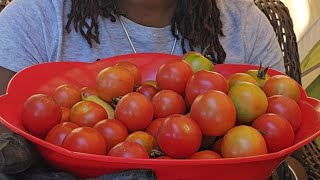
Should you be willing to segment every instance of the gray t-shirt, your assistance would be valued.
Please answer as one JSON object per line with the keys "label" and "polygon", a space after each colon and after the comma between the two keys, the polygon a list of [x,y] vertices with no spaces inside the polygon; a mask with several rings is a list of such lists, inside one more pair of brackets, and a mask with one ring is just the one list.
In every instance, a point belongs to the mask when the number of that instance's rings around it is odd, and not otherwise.
{"label": "gray t-shirt", "polygon": [[[97,59],[101,59],[117,55],[133,53],[132,49],[119,20],[114,23],[108,19],[100,17],[98,19],[101,44],[93,43],[93,48],[90,48],[83,36],[72,29],[71,33],[67,33],[65,29],[68,14],[71,8],[71,0],[13,0],[0,14],[0,66],[7,68],[16,72],[24,68],[34,64],[46,62],[61,61],[73,61],[92,62]],[[259,65],[261,60],[264,65],[284,72],[284,67],[281,51],[274,32],[268,20],[265,16],[254,4],[251,0],[217,0],[221,15],[225,37],[221,37],[220,41],[225,50],[227,55],[225,63],[241,63],[254,64]],[[153,52],[170,53],[174,40],[172,35],[170,26],[162,28],[156,28],[143,26],[133,22],[123,17],[123,21],[129,33],[137,52]],[[173,54],[182,55],[182,50],[179,40]]]}

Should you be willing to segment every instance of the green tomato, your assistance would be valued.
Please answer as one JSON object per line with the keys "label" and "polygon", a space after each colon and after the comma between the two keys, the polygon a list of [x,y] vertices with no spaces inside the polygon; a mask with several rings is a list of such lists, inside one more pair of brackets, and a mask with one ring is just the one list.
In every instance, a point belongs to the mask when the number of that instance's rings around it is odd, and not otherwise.
{"label": "green tomato", "polygon": [[249,70],[245,72],[247,74],[253,77],[258,83],[260,88],[263,88],[264,84],[268,81],[270,77],[267,73],[268,69],[268,67],[264,69],[263,70],[261,64],[258,70]]}
{"label": "green tomato", "polygon": [[188,63],[192,68],[193,72],[198,72],[196,71],[204,70],[213,71],[214,67],[214,65],[210,60],[205,57],[200,53],[193,51],[186,53],[182,56],[182,59]]}

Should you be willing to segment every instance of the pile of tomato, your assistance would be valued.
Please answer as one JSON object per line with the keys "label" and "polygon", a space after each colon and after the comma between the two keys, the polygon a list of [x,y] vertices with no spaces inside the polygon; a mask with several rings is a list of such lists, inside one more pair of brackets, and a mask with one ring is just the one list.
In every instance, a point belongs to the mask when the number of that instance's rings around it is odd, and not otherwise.
{"label": "pile of tomato", "polygon": [[[280,151],[294,144],[294,135],[301,123],[301,111],[298,103],[300,96],[300,92],[297,82],[285,75],[268,76],[267,69],[253,69],[246,72],[232,74],[226,77],[213,70],[213,65],[208,69],[196,67],[184,59],[163,64],[156,73],[156,79],[142,81],[142,74],[138,66],[133,63],[123,61],[100,71],[95,80],[96,87],[77,87],[72,84],[64,84],[53,89],[51,93],[45,94],[34,94],[25,101],[21,115],[22,124],[29,133],[46,141],[69,150],[77,152],[121,157],[140,158],[185,159],[209,159],[242,157],[260,155]],[[100,101],[86,100],[93,96]]]}

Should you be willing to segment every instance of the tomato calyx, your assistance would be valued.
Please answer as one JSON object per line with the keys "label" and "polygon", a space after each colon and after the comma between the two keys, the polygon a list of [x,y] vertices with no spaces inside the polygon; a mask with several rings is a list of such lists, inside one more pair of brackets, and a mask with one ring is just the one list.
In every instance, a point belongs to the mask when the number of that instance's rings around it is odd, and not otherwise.
{"label": "tomato calyx", "polygon": [[156,158],[161,156],[165,156],[165,154],[157,147],[153,149],[152,149],[150,153],[150,157],[152,158]]}
{"label": "tomato calyx", "polygon": [[118,103],[121,99],[123,96],[119,96],[117,97],[112,99],[111,104],[113,107],[113,108],[117,108],[116,107]]}
{"label": "tomato calyx", "polygon": [[265,80],[266,79],[266,75],[269,68],[269,66],[263,69],[262,67],[262,63],[260,63],[260,64],[257,75],[258,77],[259,78]]}

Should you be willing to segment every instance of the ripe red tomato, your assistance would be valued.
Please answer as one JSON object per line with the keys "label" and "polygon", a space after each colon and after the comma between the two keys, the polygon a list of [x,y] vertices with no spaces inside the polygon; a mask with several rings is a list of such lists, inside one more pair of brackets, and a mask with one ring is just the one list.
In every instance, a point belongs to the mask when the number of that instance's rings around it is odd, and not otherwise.
{"label": "ripe red tomato", "polygon": [[72,130],[79,127],[79,126],[71,122],[66,122],[58,124],[51,129],[46,136],[45,140],[48,142],[49,142],[58,146],[61,146],[63,141],[68,134],[71,133]]}
{"label": "ripe red tomato", "polygon": [[222,136],[229,130],[234,127],[236,120],[236,110],[230,98],[224,93],[220,91],[213,90],[209,90],[208,92],[201,94],[196,98],[191,106],[190,115],[191,119],[197,122],[203,134],[207,136]]}
{"label": "ripe red tomato", "polygon": [[128,134],[128,132],[127,128],[121,121],[113,119],[108,119],[100,121],[94,125],[94,128],[98,130],[103,136],[105,140],[106,144],[106,152],[108,152],[117,144],[123,141],[127,138]]}
{"label": "ripe red tomato", "polygon": [[111,102],[112,99],[126,94],[133,91],[134,85],[134,78],[130,72],[126,68],[119,66],[112,66],[106,68],[99,72],[96,79],[96,89],[98,94],[100,98],[107,102]]}
{"label": "ripe red tomato", "polygon": [[202,151],[196,152],[196,153],[189,157],[189,159],[221,159],[222,157],[217,153],[211,150],[204,150]]}
{"label": "ripe red tomato", "polygon": [[145,96],[151,101],[152,97],[157,93],[160,91],[154,86],[149,84],[143,84],[137,88],[136,91],[137,92],[143,94]]}
{"label": "ripe red tomato", "polygon": [[71,151],[85,153],[101,155],[105,155],[106,153],[106,144],[104,138],[96,129],[89,127],[80,127],[72,130],[65,138],[62,144],[62,147]]}
{"label": "ripe red tomato", "polygon": [[247,124],[247,125],[251,124],[253,120],[254,120],[258,117],[266,112],[268,104],[267,98],[263,91],[257,86],[251,83],[245,82],[241,82],[233,85],[230,89],[228,93],[228,95],[232,101],[236,109],[236,118],[238,123],[241,124]]}
{"label": "ripe red tomato", "polygon": [[282,116],[289,121],[294,131],[296,131],[299,129],[302,119],[302,114],[301,110],[299,106],[295,101],[288,97],[281,95],[275,95],[268,98],[268,105],[267,112],[270,113],[278,114]]}
{"label": "ripe red tomato", "polygon": [[53,98],[47,95],[43,94],[35,94],[31,96],[24,102],[22,109],[21,116],[21,122],[24,128],[31,134],[37,137],[41,138],[45,138],[46,135],[50,130],[52,128],[59,123],[60,123],[62,115],[62,111],[60,107]]}
{"label": "ripe red tomato", "polygon": [[148,159],[150,158],[147,152],[143,146],[136,142],[128,141],[123,141],[115,146],[109,151],[108,156],[122,157],[129,158],[137,158]]}
{"label": "ripe red tomato", "polygon": [[124,140],[129,141],[136,142],[140,144],[145,148],[148,153],[149,155],[153,149],[157,148],[157,146],[158,146],[156,141],[155,138],[146,132],[142,131],[137,131],[132,133]]}
{"label": "ripe red tomato", "polygon": [[154,120],[153,120],[146,129],[145,131],[151,135],[155,138],[157,137],[157,133],[159,128],[161,124],[165,118],[159,118]]}
{"label": "ripe red tomato", "polygon": [[55,100],[59,106],[63,107],[70,108],[75,104],[81,101],[81,93],[78,87],[75,86],[71,84],[64,84],[62,85],[61,85],[56,88],[55,89],[51,95]]}
{"label": "ripe red tomato", "polygon": [[176,92],[171,90],[162,90],[155,94],[151,101],[153,106],[154,112],[154,119],[163,118],[167,117],[173,114],[185,114],[186,110],[186,105],[184,100],[182,96]]}
{"label": "ripe red tomato", "polygon": [[88,97],[92,95],[98,96],[98,94],[95,88],[91,87],[84,87],[80,89],[80,91],[83,95],[84,97]]}
{"label": "ripe red tomato", "polygon": [[161,150],[163,152],[168,156],[175,158],[186,158],[190,156],[195,153],[199,149],[201,142],[202,134],[200,129],[196,122],[189,118],[184,115],[176,114],[172,115],[165,119],[159,128],[156,139]]}
{"label": "ripe red tomato", "polygon": [[136,92],[131,92],[121,98],[121,99],[118,103],[115,109],[115,119],[122,121],[126,126],[128,128],[129,132],[132,132],[146,129],[149,125],[151,122],[153,118],[154,112],[152,104],[148,99],[148,98],[141,94]]}
{"label": "ripe red tomato", "polygon": [[269,153],[276,152],[282,150],[291,146],[294,144],[294,133],[293,129],[290,124],[286,119],[279,115],[271,113],[266,113],[259,117],[253,122],[252,126],[262,132],[263,134],[264,139],[265,139],[268,150]]}
{"label": "ripe red tomato", "polygon": [[126,69],[131,73],[134,78],[134,84],[137,86],[141,85],[142,79],[142,74],[140,70],[137,65],[131,62],[125,61],[121,61],[123,62],[120,62],[114,65],[117,66],[124,67]]}
{"label": "ripe red tomato", "polygon": [[241,125],[233,128],[226,133],[223,138],[221,144],[221,153],[224,158],[229,158],[242,157],[259,155],[266,154],[268,153],[266,143],[263,137],[259,131],[254,128],[250,126],[245,125]]}
{"label": "ripe red tomato", "polygon": [[192,104],[195,98],[199,95],[208,91],[209,90],[218,90],[227,93],[229,89],[229,86],[227,81],[220,73],[202,70],[193,74],[189,80],[188,81],[186,87],[186,94],[187,102],[191,104]]}
{"label": "ripe red tomato", "polygon": [[100,121],[108,118],[108,115],[104,108],[98,104],[94,102],[90,101],[80,101],[80,102],[76,104],[71,108],[70,113],[70,121],[78,125],[79,126],[84,126],[93,127],[96,123]]}
{"label": "ripe red tomato", "polygon": [[62,122],[66,122],[70,121],[70,109],[65,107],[61,107],[62,113],[61,124]]}
{"label": "ripe red tomato", "polygon": [[227,79],[229,86],[230,89],[235,83],[242,82],[249,82],[254,84],[258,86],[259,86],[258,82],[251,76],[245,73],[235,73],[231,75],[227,78]]}
{"label": "ripe red tomato", "polygon": [[275,95],[283,95],[288,97],[298,102],[300,98],[300,90],[297,82],[288,76],[284,75],[274,75],[276,76],[272,76],[265,84],[263,88],[263,90],[265,93],[267,97],[269,97]]}
{"label": "ripe red tomato", "polygon": [[172,90],[182,95],[184,94],[187,81],[192,76],[193,72],[191,67],[187,62],[180,60],[182,61],[175,61],[164,64],[158,69],[156,76],[156,81],[158,86],[160,90],[166,90],[164,89]]}

